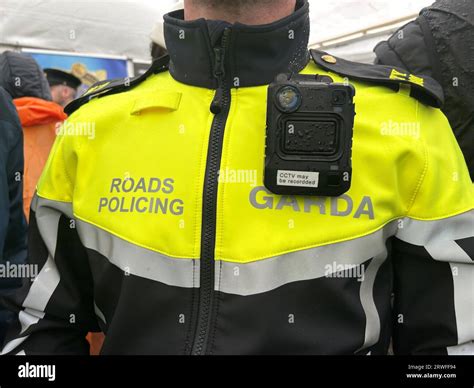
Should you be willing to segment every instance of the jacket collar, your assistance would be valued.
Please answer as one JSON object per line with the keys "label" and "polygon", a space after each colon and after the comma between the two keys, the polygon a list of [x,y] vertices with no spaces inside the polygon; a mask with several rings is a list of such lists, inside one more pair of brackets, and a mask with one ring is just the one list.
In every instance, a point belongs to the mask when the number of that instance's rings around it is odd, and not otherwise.
{"label": "jacket collar", "polygon": [[310,26],[309,17],[309,5],[307,0],[298,0],[296,10],[292,15],[270,24],[257,26],[249,26],[238,23],[230,24],[226,22],[201,19],[190,21],[184,21],[184,10],[179,10],[164,16],[165,22],[164,26],[165,38],[170,56],[170,74],[178,81],[186,84],[213,89],[217,88],[217,80],[214,74],[216,66],[216,56],[215,49],[221,45],[224,30],[228,30],[227,47],[225,51],[224,67],[226,75],[234,87],[244,87],[264,85],[270,84],[279,73],[299,72],[307,65],[309,58],[307,47],[308,43]]}

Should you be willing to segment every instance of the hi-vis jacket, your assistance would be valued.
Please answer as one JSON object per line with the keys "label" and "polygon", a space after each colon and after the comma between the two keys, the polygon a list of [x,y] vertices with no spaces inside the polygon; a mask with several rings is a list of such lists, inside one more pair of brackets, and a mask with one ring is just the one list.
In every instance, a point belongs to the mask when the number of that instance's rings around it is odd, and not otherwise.
{"label": "hi-vis jacket", "polygon": [[[165,16],[165,34],[171,58],[158,60],[146,74],[137,79],[100,83],[66,110],[72,114],[58,138],[37,189],[31,215],[29,262],[41,268],[37,277],[26,284],[16,299],[7,302],[20,314],[2,351],[7,354],[87,354],[86,332],[103,330],[106,335],[102,354],[386,354],[392,338],[396,354],[453,354],[473,352],[474,326],[474,238],[473,187],[461,153],[446,119],[436,107],[440,104],[439,86],[428,78],[417,77],[399,69],[351,63],[317,51],[306,51],[309,27],[307,2],[300,1],[294,14],[269,26],[248,26],[201,20],[184,22],[182,10]],[[351,81],[356,90],[352,189],[340,198],[276,196],[263,187],[267,85],[280,73],[293,71],[331,76],[335,82]]]}

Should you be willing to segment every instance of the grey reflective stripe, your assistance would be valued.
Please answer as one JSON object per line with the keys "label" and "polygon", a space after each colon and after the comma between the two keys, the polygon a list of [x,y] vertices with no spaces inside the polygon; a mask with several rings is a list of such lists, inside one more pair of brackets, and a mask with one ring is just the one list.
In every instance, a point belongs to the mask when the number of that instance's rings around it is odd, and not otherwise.
{"label": "grey reflective stripe", "polygon": [[362,306],[366,316],[365,338],[362,346],[359,351],[370,347],[374,345],[379,341],[381,329],[381,323],[379,314],[374,299],[374,285],[377,274],[381,266],[385,261],[387,257],[387,249],[379,255],[373,258],[365,272],[365,276],[360,289],[360,297]]}
{"label": "grey reflective stripe", "polygon": [[[21,325],[21,334],[28,330],[31,326],[39,322],[44,316],[44,311],[51,297],[59,284],[60,276],[54,261],[54,254],[56,250],[59,222],[59,220],[62,214],[69,216],[73,213],[71,204],[47,200],[41,198],[35,195],[32,201],[31,208],[36,214],[36,220],[39,231],[48,251],[48,257],[43,267],[32,283],[27,295],[22,305],[24,309],[20,312],[18,317]],[[28,338],[28,336],[17,338],[6,344],[2,350],[2,354],[9,353]]]}
{"label": "grey reflective stripe", "polygon": [[60,275],[54,262],[54,255],[56,250],[59,222],[61,215],[65,213],[69,218],[72,213],[72,205],[67,203],[52,201],[43,199],[35,195],[32,203],[32,207],[36,214],[36,220],[39,231],[48,251],[48,257],[38,276],[35,278],[23,303],[24,310],[19,313],[19,319],[22,327],[21,333],[25,332],[31,325],[35,324],[44,317],[44,310],[60,281]]}
{"label": "grey reflective stripe", "polygon": [[39,320],[43,318],[45,314],[44,311],[39,311],[28,308],[26,308],[26,309],[19,312],[19,321],[21,325],[21,330],[20,335],[24,333],[31,325],[36,324]]}
{"label": "grey reflective stripe", "polygon": [[474,265],[459,264],[455,263],[450,263],[453,277],[454,291],[454,302],[458,340],[458,344],[462,344],[474,340]]}
{"label": "grey reflective stripe", "polygon": [[470,356],[474,356],[474,342],[471,341],[471,342],[459,345],[448,347],[447,348],[448,355]]}
{"label": "grey reflective stripe", "polygon": [[401,240],[413,245],[420,246],[428,246],[431,244],[439,244],[440,241],[452,241],[472,237],[474,234],[474,210],[455,216],[435,221],[421,221],[407,218],[403,219],[397,232],[396,237]]}
{"label": "grey reflective stripe", "polygon": [[94,310],[96,314],[96,315],[104,324],[108,324],[107,323],[105,316],[102,312],[98,307],[94,301]]}
{"label": "grey reflective stripe", "polygon": [[425,246],[425,248],[433,259],[440,261],[454,262],[461,263],[474,264],[473,259],[453,240],[446,241],[439,241],[433,242]]}
{"label": "grey reflective stripe", "polygon": [[115,236],[110,233],[83,221],[77,220],[76,225],[79,236],[83,245],[87,248],[96,251],[106,258],[111,263],[119,268],[127,274],[132,274],[132,275],[159,282],[172,286],[187,288],[199,288],[199,277],[194,274],[199,272],[199,261],[191,259],[175,259],[151,250],[140,247]]}
{"label": "grey reflective stripe", "polygon": [[23,307],[26,309],[39,310],[44,310],[51,297],[60,281],[60,276],[56,266],[52,257],[49,256],[45,264],[38,275],[34,280],[26,297],[23,303]]}
{"label": "grey reflective stripe", "polygon": [[54,261],[53,256],[56,250],[59,221],[61,213],[51,207],[53,201],[45,201],[49,206],[41,207],[45,200],[39,199],[36,211],[36,220],[39,230],[48,252],[48,257],[46,262],[38,275],[34,280],[23,303],[23,308],[39,311],[43,311],[50,299],[60,281],[60,276]]}
{"label": "grey reflective stripe", "polygon": [[37,212],[38,207],[45,209],[49,208],[57,211],[61,213],[70,218],[73,218],[73,211],[72,204],[67,202],[55,201],[50,200],[42,198],[35,194],[32,200],[31,205],[31,209],[36,212]]}
{"label": "grey reflective stripe", "polygon": [[30,208],[32,210],[36,212],[38,204],[38,196],[35,194],[32,199],[31,201]]}
{"label": "grey reflective stripe", "polygon": [[216,261],[215,289],[225,293],[246,296],[267,292],[289,283],[293,282],[320,278],[334,272],[327,268],[333,264],[355,267],[386,252],[385,240],[394,234],[397,227],[397,223],[391,223],[384,228],[364,237],[338,243],[295,252],[255,262],[243,264],[223,261]]}
{"label": "grey reflective stripe", "polygon": [[7,343],[2,350],[2,351],[0,354],[1,355],[5,355],[11,352],[24,342],[29,336],[24,336],[26,337],[19,337]]}

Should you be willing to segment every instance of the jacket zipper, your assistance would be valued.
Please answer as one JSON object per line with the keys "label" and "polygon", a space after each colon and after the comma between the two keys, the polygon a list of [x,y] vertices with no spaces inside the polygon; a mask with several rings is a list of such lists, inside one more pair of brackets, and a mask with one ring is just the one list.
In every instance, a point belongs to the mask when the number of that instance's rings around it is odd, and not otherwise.
{"label": "jacket zipper", "polygon": [[210,109],[215,116],[211,127],[205,177],[203,197],[200,268],[200,284],[198,310],[195,335],[191,353],[195,355],[206,355],[212,324],[213,310],[215,302],[215,293],[214,289],[215,277],[215,250],[218,183],[218,173],[220,168],[225,127],[230,109],[231,93],[227,80],[225,65],[226,56],[231,30],[227,27],[223,32],[221,46],[214,48],[214,76],[219,83],[213,100]]}

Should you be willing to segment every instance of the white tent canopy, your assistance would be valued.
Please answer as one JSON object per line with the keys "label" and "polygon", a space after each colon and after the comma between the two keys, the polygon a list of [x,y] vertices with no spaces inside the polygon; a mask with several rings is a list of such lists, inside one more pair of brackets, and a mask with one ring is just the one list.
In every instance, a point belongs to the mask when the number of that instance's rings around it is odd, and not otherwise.
{"label": "white tent canopy", "polygon": [[[175,4],[177,0],[11,0],[0,0],[0,46],[33,48],[105,55],[121,56],[138,60],[149,60],[150,32],[157,21]],[[311,19],[312,24],[311,43],[323,42],[361,30],[417,14],[421,8],[430,4],[432,0],[407,0],[395,2],[386,0],[310,0],[312,8]],[[338,55],[355,56],[368,60],[360,53],[370,54],[377,37],[371,36],[366,44],[360,43],[345,52],[344,45],[337,49]]]}

